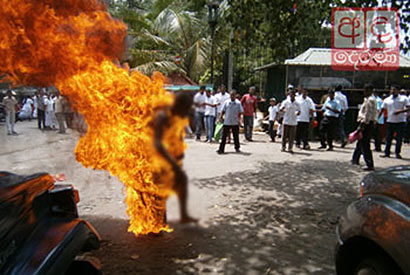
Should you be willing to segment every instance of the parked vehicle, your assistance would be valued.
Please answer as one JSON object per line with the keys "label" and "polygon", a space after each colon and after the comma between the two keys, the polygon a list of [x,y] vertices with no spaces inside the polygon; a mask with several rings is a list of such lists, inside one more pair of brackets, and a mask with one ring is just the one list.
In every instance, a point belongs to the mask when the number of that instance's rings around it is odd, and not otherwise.
{"label": "parked vehicle", "polygon": [[[55,184],[53,179],[48,173],[42,173],[26,176],[21,176],[6,172],[0,172],[0,274],[99,274],[99,269],[95,262],[89,261],[84,257],[80,259],[83,252],[99,248],[100,237],[94,228],[87,222],[78,218],[77,208],[76,204],[79,200],[78,192],[69,184]],[[78,272],[79,268],[87,273]]]}
{"label": "parked vehicle", "polygon": [[335,259],[337,275],[348,274],[378,274],[383,275],[410,274],[410,166],[399,166],[367,174],[360,185],[360,197],[348,206],[347,210],[340,219],[336,230],[338,241],[336,248]]}

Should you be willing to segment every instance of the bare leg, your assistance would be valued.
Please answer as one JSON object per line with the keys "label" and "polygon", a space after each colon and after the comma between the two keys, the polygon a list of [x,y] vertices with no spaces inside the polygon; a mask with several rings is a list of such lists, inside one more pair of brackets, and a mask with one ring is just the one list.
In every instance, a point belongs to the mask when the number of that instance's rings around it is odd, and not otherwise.
{"label": "bare leg", "polygon": [[191,217],[190,217],[187,211],[187,199],[188,195],[187,184],[178,184],[175,186],[175,190],[177,194],[179,202],[180,210],[180,222],[183,223],[189,223],[194,222],[194,223],[198,221],[199,220]]}

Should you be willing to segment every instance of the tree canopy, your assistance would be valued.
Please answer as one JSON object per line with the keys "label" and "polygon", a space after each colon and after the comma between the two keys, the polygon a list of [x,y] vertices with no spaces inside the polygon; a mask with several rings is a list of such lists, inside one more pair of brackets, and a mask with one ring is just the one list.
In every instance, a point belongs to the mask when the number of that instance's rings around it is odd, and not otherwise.
{"label": "tree canopy", "polygon": [[[320,0],[220,0],[220,15],[215,34],[215,73],[217,82],[222,82],[222,76],[226,67],[228,51],[233,55],[236,82],[245,82],[255,84],[253,69],[258,66],[272,62],[279,62],[297,55],[311,47],[330,47],[331,35],[331,12],[333,7],[375,7],[379,5],[378,0]],[[111,0],[109,8],[112,14],[128,23],[131,44],[128,60],[132,66],[146,73],[158,70],[164,72],[181,71],[196,81],[209,82],[210,52],[211,41],[207,15],[207,0]],[[401,35],[405,35],[400,46],[403,53],[410,50],[410,41],[408,37],[410,17],[410,1],[400,0],[383,0],[383,5],[398,8],[400,12],[400,21]]]}

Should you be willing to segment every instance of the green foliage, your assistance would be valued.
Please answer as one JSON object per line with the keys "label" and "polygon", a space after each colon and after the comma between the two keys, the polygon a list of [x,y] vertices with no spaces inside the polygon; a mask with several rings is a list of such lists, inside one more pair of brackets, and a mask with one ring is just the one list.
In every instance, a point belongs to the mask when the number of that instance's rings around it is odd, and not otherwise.
{"label": "green foliage", "polygon": [[[198,81],[200,77],[204,72],[208,64],[207,58],[210,54],[210,40],[207,29],[204,25],[202,20],[201,13],[192,12],[186,9],[187,1],[177,0],[158,0],[154,1],[133,1],[131,9],[129,1],[116,1],[110,5],[110,10],[112,15],[123,20],[129,26],[129,33],[132,38],[132,44],[129,50],[130,57],[128,61],[132,67],[149,74],[156,70],[165,73],[177,71],[186,73],[192,79]],[[181,63],[176,63],[176,56],[181,56]]]}
{"label": "green foliage", "polygon": [[273,61],[280,61],[303,52],[308,47],[318,45],[330,47],[330,39],[329,31],[325,26],[330,24],[331,12],[332,8],[336,6],[340,7],[345,6],[353,7],[358,6],[376,6],[378,1],[374,0],[353,1],[327,0],[318,1],[312,0],[299,1],[295,0],[258,0],[254,1],[240,0],[229,0],[230,12],[227,18],[231,23],[235,33],[235,40],[240,47],[250,50],[258,46],[273,48],[272,55]]}
{"label": "green foliage", "polygon": [[401,50],[405,53],[409,53],[410,51],[410,36],[409,38],[410,32],[410,1],[406,0],[383,0],[383,4],[388,6],[391,7],[396,8],[399,10],[400,18],[400,25],[399,23],[401,33],[400,34],[403,38],[401,43],[400,46]]}
{"label": "green foliage", "polygon": [[[259,84],[259,76],[254,73],[253,68],[273,62],[279,62],[297,55],[311,47],[330,47],[330,28],[331,10],[335,7],[369,7],[378,6],[377,0],[266,0],[220,0],[220,17],[216,26],[214,39],[215,49],[215,79],[217,84],[223,81],[223,77],[226,73],[226,56],[229,49],[233,55],[235,81],[237,87]],[[210,76],[211,46],[210,30],[207,16],[208,10],[206,6],[209,0],[110,0],[110,12],[115,16],[122,19],[128,24],[133,43],[129,52],[131,65],[147,73],[157,70],[164,72],[180,71],[185,73],[195,81],[209,82]],[[405,36],[401,48],[405,52],[409,51],[410,40],[408,36],[410,17],[410,1],[400,0],[383,0],[383,4],[397,8],[401,10],[400,25]],[[175,56],[181,56],[181,63],[177,64]]]}
{"label": "green foliage", "polygon": [[[229,0],[229,14],[227,14],[227,20],[234,31],[234,58],[236,67],[234,83],[239,86],[257,85],[260,80],[253,70],[259,66],[274,62],[279,63],[289,58],[295,57],[311,47],[331,47],[331,12],[333,7],[371,7],[379,5],[377,0],[364,0],[360,1],[352,0],[343,1],[339,0],[255,0]],[[410,1],[401,1],[409,4]]]}

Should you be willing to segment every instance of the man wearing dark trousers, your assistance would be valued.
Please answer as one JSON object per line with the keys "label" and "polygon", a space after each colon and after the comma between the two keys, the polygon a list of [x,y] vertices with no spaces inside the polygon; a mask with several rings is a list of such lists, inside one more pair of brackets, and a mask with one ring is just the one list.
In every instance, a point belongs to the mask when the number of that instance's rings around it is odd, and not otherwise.
{"label": "man wearing dark trousers", "polygon": [[340,114],[339,115],[339,123],[337,127],[339,129],[337,129],[341,143],[341,147],[344,148],[347,143],[346,138],[346,134],[344,128],[345,115],[348,109],[348,103],[347,98],[342,92],[342,86],[338,85],[335,90],[335,98],[339,103],[340,104],[342,109]]}
{"label": "man wearing dark trousers", "polygon": [[250,87],[249,89],[249,93],[244,95],[241,100],[242,105],[244,110],[243,118],[244,122],[244,131],[245,139],[248,141],[252,141],[253,126],[254,118],[256,119],[257,100],[255,96],[254,97],[255,91],[255,87]]}
{"label": "man wearing dark trousers", "polygon": [[409,109],[408,106],[410,105],[406,97],[399,94],[399,89],[395,86],[391,86],[391,95],[384,100],[382,107],[378,115],[379,117],[386,109],[388,114],[387,119],[387,133],[385,149],[384,155],[380,157],[390,157],[390,150],[392,141],[395,133],[396,133],[396,143],[395,152],[396,158],[400,159],[402,158],[400,154],[401,150],[402,140],[404,132],[406,121],[406,113]]}
{"label": "man wearing dark trousers", "polygon": [[372,154],[370,147],[370,141],[373,133],[373,129],[374,125],[377,121],[377,103],[376,99],[372,94],[373,87],[368,84],[364,88],[364,100],[359,112],[357,120],[359,124],[358,129],[363,135],[362,139],[357,141],[355,150],[352,157],[352,164],[359,165],[360,156],[363,155],[364,161],[365,159],[366,167],[362,170],[369,171],[374,170],[374,166]]}
{"label": "man wearing dark trousers", "polygon": [[319,149],[326,149],[326,140],[328,147],[327,151],[333,151],[333,141],[335,133],[338,128],[339,122],[339,115],[343,109],[340,104],[335,98],[335,93],[330,87],[328,94],[328,98],[323,105],[322,109],[324,113],[324,117],[321,121],[320,126],[320,137],[321,145]]}
{"label": "man wearing dark trousers", "polygon": [[222,135],[222,139],[218,150],[217,151],[218,154],[223,154],[225,150],[225,146],[227,137],[231,129],[232,129],[235,147],[236,152],[240,152],[239,133],[239,128],[240,118],[243,113],[243,109],[242,105],[240,101],[236,99],[236,91],[232,90],[230,94],[230,100],[226,101],[223,106],[218,121],[220,121],[225,115]]}
{"label": "man wearing dark trousers", "polygon": [[45,129],[45,112],[44,95],[43,90],[40,90],[38,95],[37,98],[37,110],[38,128],[41,129]]}
{"label": "man wearing dark trousers", "polygon": [[[375,151],[377,152],[381,152],[381,133],[382,127],[384,123],[384,115],[382,115],[377,119],[377,123],[374,125],[373,134],[374,141],[375,147]],[[374,93],[373,95],[376,99],[378,113],[382,108],[383,100],[380,96],[380,95]]]}

